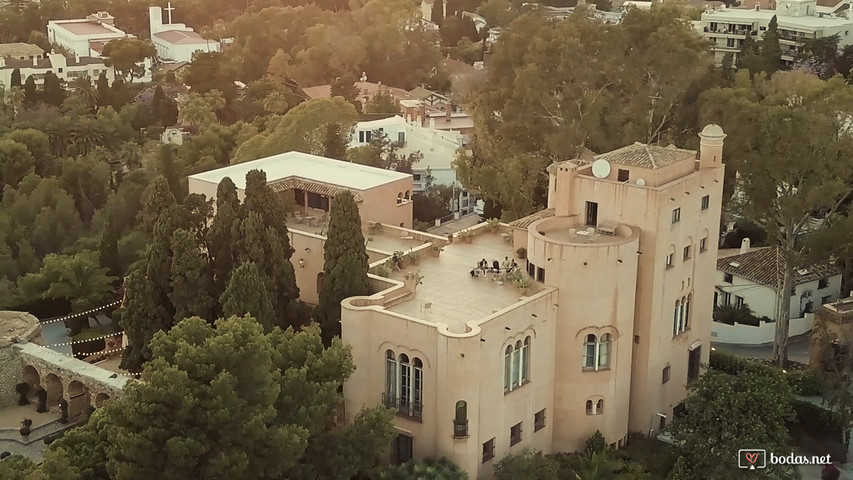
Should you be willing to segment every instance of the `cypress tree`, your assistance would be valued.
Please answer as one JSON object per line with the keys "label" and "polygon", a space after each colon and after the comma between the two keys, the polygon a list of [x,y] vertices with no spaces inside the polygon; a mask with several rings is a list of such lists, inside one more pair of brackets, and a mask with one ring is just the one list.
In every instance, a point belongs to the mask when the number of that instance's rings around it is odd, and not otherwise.
{"label": "cypress tree", "polygon": [[98,106],[101,107],[112,105],[112,92],[105,72],[101,72],[97,80],[96,85],[97,90],[98,94]]}
{"label": "cypress tree", "polygon": [[141,371],[143,363],[151,358],[149,343],[154,334],[161,330],[168,330],[173,320],[164,306],[161,302],[155,285],[146,278],[147,265],[143,259],[127,277],[124,283],[125,297],[122,305],[119,323],[128,341],[128,346],[123,353],[120,368],[132,372],[137,372]]}
{"label": "cypress tree", "polygon": [[347,140],[345,139],[340,125],[336,123],[330,123],[325,125],[324,152],[324,157],[342,160],[346,160],[347,148]]}
{"label": "cypress tree", "polygon": [[367,295],[369,291],[368,282],[368,257],[361,227],[361,220],[357,205],[351,192],[342,192],[333,199],[327,239],[324,249],[324,276],[317,309],[318,318],[325,343],[330,344],[333,337],[340,336],[341,301],[352,296]]}
{"label": "cypress tree", "polygon": [[444,9],[444,0],[433,0],[433,2],[430,21],[440,27],[444,19],[445,14]]}
{"label": "cypress tree", "polygon": [[43,96],[44,102],[50,105],[61,106],[65,99],[66,94],[60,80],[56,75],[49,71],[44,75]]}
{"label": "cypress tree", "polygon": [[22,81],[21,76],[20,69],[16,68],[12,71],[10,82],[10,87],[21,87],[22,85]]}
{"label": "cypress tree", "polygon": [[154,95],[151,102],[151,108],[154,114],[161,125],[165,127],[174,125],[177,123],[178,115],[178,108],[176,103],[171,99],[166,97],[162,88],[159,84],[155,89]]}
{"label": "cypress tree", "polygon": [[174,148],[168,144],[161,145],[157,158],[157,167],[158,173],[164,177],[174,198],[179,202],[186,196],[182,182],[184,175],[179,160],[176,158]]}
{"label": "cypress tree", "polygon": [[147,232],[151,232],[160,214],[168,207],[177,203],[174,195],[166,178],[159,174],[148,188],[145,197],[145,202],[139,216]]}
{"label": "cypress tree", "polygon": [[761,42],[760,54],[762,61],[762,69],[769,77],[781,68],[781,49],[779,41],[778,24],[775,14],[771,20]]}
{"label": "cypress tree", "polygon": [[242,317],[247,315],[256,319],[264,328],[265,332],[270,332],[275,324],[275,313],[267,291],[263,277],[257,265],[253,262],[244,262],[234,270],[224,292],[219,299],[225,318],[236,316]]}
{"label": "cypress tree", "polygon": [[25,101],[27,108],[31,108],[38,104],[39,100],[39,93],[36,86],[34,76],[30,74],[27,78],[24,85]]}
{"label": "cypress tree", "polygon": [[117,76],[114,81],[111,87],[111,103],[110,103],[117,112],[125,105],[131,101],[131,96],[123,79],[119,76]]}
{"label": "cypress tree", "polygon": [[189,231],[182,229],[178,229],[171,235],[171,290],[168,295],[175,309],[174,319],[176,323],[186,318],[197,316],[212,321],[213,300],[210,295],[212,280],[209,263],[197,244],[197,237]]}
{"label": "cypress tree", "polygon": [[109,269],[109,274],[120,278],[122,275],[120,258],[117,244],[119,233],[112,218],[112,214],[108,214],[99,246],[99,262],[101,267]]}
{"label": "cypress tree", "polygon": [[219,298],[225,289],[235,263],[236,245],[235,236],[235,229],[238,223],[240,204],[237,194],[236,186],[230,178],[225,177],[217,187],[216,212],[207,235],[209,252],[212,258],[214,273],[214,283],[213,290],[215,298]]}

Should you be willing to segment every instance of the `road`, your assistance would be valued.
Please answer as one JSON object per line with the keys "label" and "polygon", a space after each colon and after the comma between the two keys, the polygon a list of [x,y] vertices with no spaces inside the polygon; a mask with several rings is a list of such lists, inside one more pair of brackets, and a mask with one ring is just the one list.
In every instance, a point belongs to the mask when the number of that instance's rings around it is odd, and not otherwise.
{"label": "road", "polygon": [[[737,345],[716,343],[712,342],[712,347],[719,351],[749,358],[764,359],[772,359],[773,344],[755,346],[751,345]],[[805,364],[809,364],[810,333],[790,338],[788,347],[789,359],[798,362]]]}

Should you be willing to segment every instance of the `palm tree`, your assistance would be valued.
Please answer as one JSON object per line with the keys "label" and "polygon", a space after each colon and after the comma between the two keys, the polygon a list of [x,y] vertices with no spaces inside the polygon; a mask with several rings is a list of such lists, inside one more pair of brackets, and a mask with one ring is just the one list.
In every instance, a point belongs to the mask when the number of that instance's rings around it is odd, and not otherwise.
{"label": "palm tree", "polygon": [[3,99],[4,103],[12,109],[12,118],[15,119],[24,103],[25,99],[25,94],[22,88],[15,86],[6,91]]}
{"label": "palm tree", "polygon": [[51,298],[67,298],[71,303],[73,311],[77,312],[89,310],[111,300],[115,291],[113,283],[117,278],[109,275],[107,268],[101,268],[94,255],[81,253],[64,259],[57,267],[58,279],[51,284],[44,296]]}
{"label": "palm tree", "polygon": [[613,459],[605,452],[603,453],[593,453],[582,456],[580,465],[573,472],[577,480],[614,480],[618,478],[617,472],[622,465],[621,462]]}
{"label": "palm tree", "polygon": [[89,109],[93,113],[97,111],[100,95],[96,88],[92,84],[88,77],[78,77],[71,82],[71,86],[74,92],[74,96],[78,97]]}

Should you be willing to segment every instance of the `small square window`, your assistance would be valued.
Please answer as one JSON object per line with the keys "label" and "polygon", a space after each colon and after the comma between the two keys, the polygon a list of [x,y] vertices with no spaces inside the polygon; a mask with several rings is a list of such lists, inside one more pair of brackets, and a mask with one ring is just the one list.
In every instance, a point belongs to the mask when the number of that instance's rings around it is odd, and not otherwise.
{"label": "small square window", "polygon": [[705,252],[707,249],[707,237],[703,237],[705,238],[700,239],[700,253],[703,252]]}
{"label": "small square window", "polygon": [[702,197],[701,204],[701,210],[707,210],[709,209],[710,201],[710,195],[706,195]]}
{"label": "small square window", "polygon": [[618,175],[617,179],[621,182],[625,182],[629,180],[629,170],[619,169],[618,171]]}
{"label": "small square window", "polygon": [[534,432],[538,431],[545,427],[545,409],[535,413],[534,420]]}
{"label": "small square window", "polygon": [[691,258],[691,246],[689,245],[687,246],[685,246],[683,250],[683,260],[687,260]]}
{"label": "small square window", "polygon": [[484,443],[483,442],[482,462],[485,463],[494,458],[495,454],[495,437]]}
{"label": "small square window", "polygon": [[831,303],[832,299],[831,296],[824,296],[823,298],[822,296],[821,304],[824,304]]}
{"label": "small square window", "polygon": [[671,368],[668,364],[662,371],[662,384],[666,384],[670,379],[671,372]]}
{"label": "small square window", "polygon": [[674,254],[671,253],[667,255],[666,260],[666,267],[668,268],[672,268],[673,266],[674,258]]}
{"label": "small square window", "polygon": [[674,224],[680,221],[681,214],[681,208],[677,208],[672,210],[672,224]]}
{"label": "small square window", "polygon": [[639,344],[640,343],[640,339],[639,335],[634,335],[634,342],[635,344]]}
{"label": "small square window", "polygon": [[733,275],[728,273],[725,273],[724,276],[724,282],[731,283],[733,283]]}
{"label": "small square window", "polygon": [[519,423],[511,427],[511,439],[510,446],[516,445],[521,442],[522,436],[522,422]]}
{"label": "small square window", "polygon": [[413,174],[413,181],[418,182],[422,181],[421,180],[421,174]]}
{"label": "small square window", "polygon": [[825,279],[820,279],[818,282],[818,289],[824,289],[828,287],[828,279],[824,278]]}

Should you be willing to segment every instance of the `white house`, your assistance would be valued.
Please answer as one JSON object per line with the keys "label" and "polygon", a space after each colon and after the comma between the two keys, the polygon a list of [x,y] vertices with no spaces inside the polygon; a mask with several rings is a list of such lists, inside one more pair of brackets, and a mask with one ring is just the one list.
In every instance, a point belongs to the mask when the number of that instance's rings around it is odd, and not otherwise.
{"label": "white house", "polygon": [[69,83],[77,78],[84,77],[89,78],[92,83],[97,79],[102,72],[106,72],[106,76],[110,83],[115,80],[115,73],[113,67],[106,67],[102,58],[88,57],[82,57],[68,58],[61,54],[52,53],[43,58],[37,58],[22,60],[11,58],[0,57],[0,87],[8,88],[11,84],[12,73],[16,68],[20,70],[22,85],[29,76],[34,76],[35,83],[39,85],[43,84],[45,75],[49,72],[53,72],[59,79]]}
{"label": "white house", "polygon": [[454,210],[462,215],[473,212],[475,198],[461,187],[453,163],[459,150],[463,147],[463,136],[458,132],[422,127],[416,121],[408,122],[400,116],[371,121],[359,122],[353,131],[349,147],[367,146],[376,130],[384,133],[390,140],[398,145],[398,153],[406,155],[420,151],[424,158],[413,166],[413,192],[421,192],[427,187],[427,176],[432,177],[431,182],[436,185],[458,186],[458,191],[455,199]]}
{"label": "white house", "polygon": [[774,15],[777,19],[780,46],[782,51],[781,58],[785,63],[792,63],[803,40],[839,35],[838,48],[853,44],[853,19],[848,18],[848,11],[836,12],[835,8],[826,8],[819,6],[815,0],[778,0],[776,9],[761,9],[760,5],[752,9],[730,8],[721,7],[702,13],[698,28],[699,33],[712,42],[715,64],[720,65],[725,55],[731,53],[735,64],[748,35],[756,42],[762,38]]}
{"label": "white house", "polygon": [[[65,48],[74,55],[81,58],[89,57],[96,58],[101,58],[106,44],[114,40],[126,38],[134,38],[134,36],[126,33],[114,26],[114,17],[107,12],[101,11],[82,19],[60,20],[49,21],[47,28],[48,39],[52,44],[56,44]],[[144,75],[140,78],[133,78],[134,83],[147,83],[152,81],[152,59],[145,59],[141,64],[144,68]]]}
{"label": "white house", "polygon": [[151,37],[152,42],[157,50],[158,57],[162,60],[168,62],[189,62],[196,52],[219,52],[221,48],[219,41],[204,38],[186,25],[178,23],[172,23],[172,13],[174,9],[169,2],[167,9],[168,15],[168,23],[163,24],[163,9],[158,6],[149,7],[149,18]]}
{"label": "white house", "polygon": [[[718,255],[716,287],[714,298],[715,306],[748,307],[754,317],[758,319],[758,326],[739,323],[732,325],[715,321],[712,327],[712,337],[714,342],[740,344],[765,344],[773,341],[777,316],[777,292],[781,288],[782,278],[786,263],[781,247],[763,247],[750,249],[749,239],[745,239],[741,249],[734,254],[723,252]],[[841,274],[838,268],[829,262],[800,269],[795,273],[790,294],[790,336],[801,335],[811,330],[813,322],[813,312],[822,305],[839,299],[841,285]]]}

